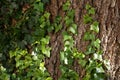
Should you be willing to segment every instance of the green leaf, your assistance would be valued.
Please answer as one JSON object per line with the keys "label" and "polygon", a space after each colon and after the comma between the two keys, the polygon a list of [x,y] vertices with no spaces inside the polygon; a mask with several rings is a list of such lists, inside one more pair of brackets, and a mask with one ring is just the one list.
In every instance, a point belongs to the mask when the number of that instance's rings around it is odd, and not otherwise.
{"label": "green leaf", "polygon": [[95,60],[99,60],[102,61],[103,59],[102,60],[102,55],[97,53],[93,53],[95,54],[93,55]]}
{"label": "green leaf", "polygon": [[91,8],[91,5],[87,4],[86,3],[85,9],[88,10]]}
{"label": "green leaf", "polygon": [[87,32],[86,32],[84,36],[84,40],[95,40],[95,35],[93,33]]}
{"label": "green leaf", "polygon": [[94,15],[95,13],[95,9],[94,8],[90,8],[88,11],[88,14],[90,14]]}
{"label": "green leaf", "polygon": [[71,32],[74,34],[76,33],[76,30],[72,27],[70,27],[69,30]]}
{"label": "green leaf", "polygon": [[49,47],[42,47],[42,53],[46,55],[48,57],[50,57],[50,52],[51,48]]}
{"label": "green leaf", "polygon": [[49,77],[45,80],[54,80],[50,77]]}
{"label": "green leaf", "polygon": [[42,23],[45,22],[45,17],[43,16],[41,16],[39,20],[41,24]]}
{"label": "green leaf", "polygon": [[92,30],[96,32],[97,34],[99,31],[99,25],[98,27],[99,24],[97,21],[93,22],[92,26],[91,24],[90,26],[90,30]]}
{"label": "green leaf", "polygon": [[67,14],[67,16],[71,18],[72,19],[73,19],[75,14],[75,10],[69,10]]}
{"label": "green leaf", "polygon": [[86,73],[86,74],[83,79],[84,80],[90,80],[91,76],[90,73]]}
{"label": "green leaf", "polygon": [[65,41],[64,45],[67,46],[69,46],[71,44],[70,41]]}
{"label": "green leaf", "polygon": [[75,58],[81,59],[85,58],[85,55],[81,52],[74,52],[73,55]]}
{"label": "green leaf", "polygon": [[105,80],[105,76],[107,76],[103,73],[93,73],[95,74],[91,74],[93,75],[90,80]]}
{"label": "green leaf", "polygon": [[68,60],[67,57],[65,57],[64,62],[64,64],[68,64]]}
{"label": "green leaf", "polygon": [[63,10],[65,11],[69,10],[70,5],[70,1],[68,0],[63,6]]}
{"label": "green leaf", "polygon": [[63,61],[65,58],[64,52],[60,52],[60,59]]}
{"label": "green leaf", "polygon": [[100,49],[100,43],[101,43],[100,39],[96,39],[98,40],[94,41],[94,46],[98,49]]}
{"label": "green leaf", "polygon": [[72,24],[73,25],[69,28],[70,29],[68,30],[74,34],[76,34],[77,30],[77,25],[76,24]]}
{"label": "green leaf", "polygon": [[18,55],[15,57],[15,61],[16,61],[20,60],[21,56],[22,55]]}
{"label": "green leaf", "polygon": [[46,12],[44,15],[45,18],[48,19],[49,19],[50,13]]}
{"label": "green leaf", "polygon": [[36,4],[32,5],[34,6],[34,9],[39,10],[37,11],[43,12],[44,8],[44,4],[40,2],[38,3],[40,4]]}
{"label": "green leaf", "polygon": [[90,23],[93,21],[92,17],[89,15],[87,14],[83,16],[83,20],[85,24]]}
{"label": "green leaf", "polygon": [[79,64],[83,67],[85,67],[85,66],[87,62],[86,60],[81,60],[83,59],[79,60]]}
{"label": "green leaf", "polygon": [[54,26],[52,25],[48,27],[47,30],[48,32],[52,32],[50,31],[54,30]]}
{"label": "green leaf", "polygon": [[98,67],[96,67],[97,74],[98,73],[104,73],[105,72],[102,66]]}
{"label": "green leaf", "polygon": [[73,22],[73,19],[72,19],[67,16],[65,18],[65,23],[68,28]]}
{"label": "green leaf", "polygon": [[41,39],[42,44],[49,44],[50,37],[49,36],[45,36],[47,37]]}
{"label": "green leaf", "polygon": [[56,16],[55,21],[54,22],[58,24],[61,22],[62,17],[60,16]]}
{"label": "green leaf", "polygon": [[55,27],[55,32],[58,32],[60,29],[61,31],[62,25],[60,24],[56,26]]}
{"label": "green leaf", "polygon": [[84,34],[84,38],[82,39],[87,40],[89,40],[89,38],[90,40],[89,35],[91,33],[87,32]]}
{"label": "green leaf", "polygon": [[21,60],[16,62],[16,67],[22,66],[23,65],[23,61]]}
{"label": "green leaf", "polygon": [[33,37],[29,34],[26,34],[24,38],[24,40],[30,43],[34,42],[33,41]]}
{"label": "green leaf", "polygon": [[10,51],[9,54],[10,54],[10,58],[11,58],[15,56],[16,56],[16,52]]}
{"label": "green leaf", "polygon": [[64,41],[69,40],[73,39],[72,38],[72,36],[68,35],[68,33],[67,32],[63,32],[63,35],[64,39],[63,37]]}
{"label": "green leaf", "polygon": [[88,47],[86,52],[85,53],[86,55],[95,53],[95,51],[96,49],[91,46],[89,47]]}

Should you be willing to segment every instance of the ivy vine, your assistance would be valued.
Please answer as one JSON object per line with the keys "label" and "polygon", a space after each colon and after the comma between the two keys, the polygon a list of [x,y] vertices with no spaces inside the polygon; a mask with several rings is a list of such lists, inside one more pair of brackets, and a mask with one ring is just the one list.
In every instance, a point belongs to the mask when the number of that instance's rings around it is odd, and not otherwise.
{"label": "ivy vine", "polygon": [[50,38],[47,34],[47,29],[50,24],[49,17],[50,15],[51,14],[46,11],[45,10],[45,5],[48,0],[43,1],[39,0],[8,0],[4,1],[1,1],[0,4],[1,11],[0,15],[2,20],[0,23],[1,24],[0,29],[0,36],[3,38],[0,38],[0,45],[1,43],[0,52],[0,79],[3,80],[46,80],[52,80],[44,65],[45,64],[44,59],[46,57],[50,57],[50,52],[51,48],[48,46]]}
{"label": "ivy vine", "polygon": [[85,32],[84,39],[86,41],[90,41],[89,45],[88,45],[85,53],[86,57],[88,55],[92,56],[87,60],[89,60],[89,64],[88,65],[87,63],[85,68],[87,73],[86,74],[86,75],[83,80],[104,80],[106,76],[105,77],[105,72],[103,68],[103,65],[102,52],[100,45],[101,42],[99,38],[96,37],[96,36],[99,32],[99,23],[98,21],[93,19],[92,16],[96,15],[95,14],[95,9],[91,6],[88,4],[86,4],[86,7],[85,7],[87,11],[87,13],[85,14],[83,19],[85,24],[90,24],[90,28],[89,30]]}
{"label": "ivy vine", "polygon": [[[20,0],[22,1],[16,0],[7,0],[5,1],[1,1],[0,4],[2,7],[0,5],[1,10],[0,17],[1,22],[0,23],[0,35],[3,38],[0,38],[0,45],[1,43],[0,52],[0,79],[3,80],[34,80],[52,80],[51,76],[50,75],[47,71],[44,65],[45,63],[44,61],[45,57],[50,57],[50,55],[51,47],[49,46],[50,36],[47,36],[49,32],[53,31],[56,33],[58,32],[63,29],[62,35],[63,35],[63,38],[64,48],[60,53],[60,62],[61,60],[60,68],[62,73],[59,79],[60,80],[79,80],[79,75],[72,69],[74,61],[77,60],[80,65],[85,69],[86,73],[86,74],[83,79],[84,80],[103,80],[106,78],[104,68],[103,70],[102,64],[103,66],[102,51],[100,45],[101,42],[97,35],[99,32],[99,22],[92,17],[95,15],[95,8],[94,8],[88,4],[87,3],[85,8],[87,12],[84,16],[83,20],[85,24],[88,24],[90,28],[85,33],[83,38],[85,41],[89,41],[89,43],[85,52],[79,51],[75,48],[74,44],[75,42],[73,36],[77,36],[77,26],[74,21],[74,16],[75,12],[71,7],[71,2],[68,0],[64,3],[62,8],[66,14],[63,20],[64,20],[64,30],[63,28],[63,24],[61,22],[62,17],[61,16],[57,16],[52,24],[50,21],[50,13],[46,11],[45,10],[45,4],[50,2],[49,1],[49,0]],[[87,56],[90,57],[86,59]]]}
{"label": "ivy vine", "polygon": [[[99,38],[97,38],[97,34],[99,33],[99,22],[93,19],[92,16],[96,15],[95,14],[95,9],[91,6],[88,4],[87,3],[85,8],[87,12],[86,14],[85,14],[83,19],[85,24],[90,24],[90,28],[89,30],[85,32],[84,36],[84,40],[90,42],[85,52],[81,52],[79,51],[75,48],[74,47],[74,42],[73,35],[77,35],[77,26],[74,22],[74,10],[72,9],[70,9],[70,2],[68,1],[63,5],[63,9],[66,13],[65,20],[65,24],[67,28],[67,30],[63,32],[63,38],[64,46],[64,50],[60,52],[61,56],[61,67],[62,75],[60,79],[61,80],[69,79],[78,80],[79,78],[78,74],[72,69],[72,65],[75,59],[77,59],[80,65],[85,68],[86,72],[86,74],[83,79],[84,80],[104,80],[106,76],[105,77],[105,72],[103,68],[103,66],[102,51],[100,45],[101,42]],[[86,60],[86,56],[90,56],[88,55],[92,56],[90,57]]]}

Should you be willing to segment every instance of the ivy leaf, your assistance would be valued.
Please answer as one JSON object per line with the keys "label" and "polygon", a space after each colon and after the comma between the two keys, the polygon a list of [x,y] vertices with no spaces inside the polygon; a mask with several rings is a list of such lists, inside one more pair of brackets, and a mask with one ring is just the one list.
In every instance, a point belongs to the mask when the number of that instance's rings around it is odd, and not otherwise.
{"label": "ivy leaf", "polygon": [[94,46],[98,49],[100,49],[100,41],[101,43],[100,39],[96,39],[98,40],[94,41]]}
{"label": "ivy leaf", "polygon": [[65,58],[64,52],[60,52],[60,57],[62,58],[59,58],[63,61]]}
{"label": "ivy leaf", "polygon": [[67,32],[63,32],[63,35],[64,39],[63,37],[64,41],[69,40],[73,39],[72,38],[72,36],[68,35],[68,33]]}
{"label": "ivy leaf", "polygon": [[74,17],[75,11],[73,10],[69,10],[67,16],[69,16],[72,20]]}
{"label": "ivy leaf", "polygon": [[86,55],[95,53],[95,47],[94,49],[91,45],[90,47],[88,47],[86,52],[85,53]]}
{"label": "ivy leaf", "polygon": [[95,35],[89,32],[86,32],[84,36],[84,40],[95,40]]}
{"label": "ivy leaf", "polygon": [[50,37],[49,36],[45,36],[47,37],[41,39],[42,44],[49,44]]}
{"label": "ivy leaf", "polygon": [[90,27],[90,30],[92,30],[96,32],[97,34],[99,31],[99,25],[98,27],[99,23],[96,21],[94,22],[93,23]]}
{"label": "ivy leaf", "polygon": [[97,74],[98,73],[104,73],[105,72],[102,66],[98,67],[96,67]]}
{"label": "ivy leaf", "polygon": [[44,68],[45,63],[43,62],[41,62],[40,65],[41,72],[42,70],[44,73],[45,69],[45,66]]}
{"label": "ivy leaf", "polygon": [[103,73],[95,73],[93,74],[92,75],[92,76],[90,80],[105,80],[105,74]]}
{"label": "ivy leaf", "polygon": [[64,62],[66,64],[68,64],[68,60],[67,57],[65,57]]}
{"label": "ivy leaf", "polygon": [[55,28],[55,33],[59,31],[60,29],[61,31],[62,25],[60,24],[58,25],[56,25]]}
{"label": "ivy leaf", "polygon": [[94,8],[90,8],[88,11],[88,14],[90,14],[94,15],[95,13],[95,9]]}
{"label": "ivy leaf", "polygon": [[89,34],[91,33],[87,32],[86,32],[83,39],[85,40],[89,40]]}
{"label": "ivy leaf", "polygon": [[68,30],[74,34],[76,34],[77,30],[77,25],[76,24],[72,24],[73,25],[69,28],[70,29]]}
{"label": "ivy leaf", "polygon": [[43,12],[44,8],[43,2],[42,4],[41,2],[38,4],[34,4],[33,7],[34,5],[34,9],[39,10],[37,11]]}
{"label": "ivy leaf", "polygon": [[90,23],[93,21],[92,17],[89,15],[87,14],[82,17],[84,17],[83,20],[85,24]]}
{"label": "ivy leaf", "polygon": [[86,60],[79,60],[79,64],[83,67],[85,67],[85,66],[87,62]]}
{"label": "ivy leaf", "polygon": [[85,9],[87,10],[91,8],[92,7],[88,4],[86,4]]}
{"label": "ivy leaf", "polygon": [[69,10],[70,2],[69,0],[63,5],[63,10],[65,11]]}
{"label": "ivy leaf", "polygon": [[72,19],[67,16],[65,18],[65,23],[67,27],[71,25],[73,23],[73,19]]}
{"label": "ivy leaf", "polygon": [[51,48],[49,47],[42,46],[42,53],[46,55],[48,57],[50,57],[50,52]]}
{"label": "ivy leaf", "polygon": [[54,80],[50,77],[49,77],[45,80]]}
{"label": "ivy leaf", "polygon": [[90,80],[91,75],[89,74],[91,73],[86,73],[86,74],[83,79],[84,80]]}
{"label": "ivy leaf", "polygon": [[17,60],[16,65],[16,67],[19,67],[21,65],[19,60],[18,62]]}
{"label": "ivy leaf", "polygon": [[94,59],[102,61],[103,59],[102,60],[102,55],[97,53],[95,53],[93,54],[94,58]]}
{"label": "ivy leaf", "polygon": [[10,54],[10,58],[11,58],[15,56],[16,56],[16,52],[10,51],[9,54]]}
{"label": "ivy leaf", "polygon": [[52,25],[46,29],[48,30],[46,31],[51,32],[53,29],[54,31],[54,26]]}
{"label": "ivy leaf", "polygon": [[81,52],[74,52],[73,55],[75,58],[81,59],[85,58],[85,55]]}
{"label": "ivy leaf", "polygon": [[44,15],[45,18],[48,19],[49,19],[50,13],[46,12]]}
{"label": "ivy leaf", "polygon": [[67,46],[69,46],[71,44],[70,41],[65,41],[64,45]]}

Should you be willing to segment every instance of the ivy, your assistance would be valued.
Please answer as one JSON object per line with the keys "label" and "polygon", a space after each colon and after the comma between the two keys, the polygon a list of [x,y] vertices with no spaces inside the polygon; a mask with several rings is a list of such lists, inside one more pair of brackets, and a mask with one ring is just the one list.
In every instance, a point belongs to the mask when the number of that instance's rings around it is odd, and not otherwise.
{"label": "ivy", "polygon": [[[86,52],[80,52],[75,48],[74,47],[74,40],[72,36],[76,34],[77,34],[77,26],[74,22],[74,10],[70,9],[70,3],[68,0],[63,6],[63,10],[66,11],[66,15],[67,14],[64,19],[66,27],[67,27],[67,31],[64,31],[63,34],[64,50],[60,52],[61,66],[62,75],[60,79],[65,80],[63,79],[67,79],[69,78],[65,78],[65,74],[69,74],[69,70],[72,70],[74,72],[71,68],[73,63],[75,59],[77,59],[80,65],[85,68],[86,72],[86,74],[83,79],[84,80],[96,80],[105,79],[105,76],[103,76],[104,72],[104,69],[102,67],[102,63],[103,65],[102,61],[103,61],[101,56],[102,52],[100,47],[100,43],[101,43],[100,39],[96,37],[97,33],[99,33],[99,22],[98,22],[91,17],[94,15],[95,15],[95,10],[92,6],[91,7],[88,3],[85,8],[86,8],[87,12],[83,17],[84,17],[83,20],[85,24],[90,24],[90,29],[85,33],[84,37],[83,37],[85,41],[90,41],[89,45],[87,47]],[[89,55],[93,55],[87,59],[89,60],[84,59]],[[77,79],[73,78],[76,80],[80,79],[79,78],[77,75],[76,78]],[[70,76],[68,76],[71,80],[73,76],[71,74],[71,78]],[[102,62],[97,62],[99,60]]]}
{"label": "ivy", "polygon": [[[63,9],[66,13],[67,14],[64,19],[65,25],[67,29],[62,33],[63,35],[64,49],[64,50],[60,52],[61,66],[60,68],[62,72],[62,74],[59,80],[65,80],[67,79],[78,80],[79,78],[78,74],[73,70],[71,69],[72,67],[73,61],[74,63],[74,58],[76,56],[77,56],[74,52],[73,50],[74,50],[74,42],[73,35],[76,35],[77,33],[77,26],[74,22],[74,13],[75,13],[73,9],[70,9],[70,6],[71,4],[69,0],[67,0],[67,2],[63,5]],[[74,55],[73,57],[73,52],[74,54]]]}
{"label": "ivy", "polygon": [[[2,16],[0,19],[1,20],[0,25],[0,37],[1,35],[0,42],[1,45],[0,50],[0,79],[3,80],[34,80],[52,80],[52,79],[46,69],[44,60],[47,56],[48,59],[51,55],[51,48],[49,45],[50,37],[48,33],[52,32],[55,33],[62,31],[63,41],[62,39],[64,48],[60,52],[60,59],[61,63],[60,65],[60,69],[62,73],[59,79],[60,80],[79,80],[79,76],[75,70],[74,72],[73,65],[74,61],[77,60],[80,65],[85,69],[86,73],[86,74],[83,79],[84,80],[101,80],[105,79],[105,74],[104,70],[102,66],[102,51],[100,46],[101,40],[96,36],[99,32],[99,22],[92,17],[96,14],[95,9],[96,8],[94,8],[88,4],[86,4],[85,8],[87,12],[86,13],[83,17],[83,20],[85,24],[89,25],[89,30],[85,32],[83,39],[89,42],[85,52],[79,51],[74,46],[75,42],[73,36],[77,36],[77,26],[74,21],[75,9],[74,11],[71,7],[71,2],[68,0],[63,4],[62,8],[66,15],[62,20],[62,17],[60,16],[58,14],[52,24],[50,21],[50,16],[51,14],[49,12],[45,11],[45,7],[46,3],[49,3],[49,0],[20,0],[22,1],[17,0],[11,1],[12,0],[8,0],[6,1],[2,1],[1,0],[0,5],[3,5],[0,8],[1,11],[0,16]],[[63,20],[63,23],[60,22]]]}
{"label": "ivy", "polygon": [[48,0],[44,0],[44,2],[40,0],[20,0],[22,1],[17,0],[11,1],[12,0],[8,0],[4,1],[1,1],[0,4],[0,11],[2,11],[0,14],[2,22],[0,22],[0,36],[4,38],[0,38],[0,45],[1,43],[0,52],[1,57],[0,62],[0,79],[3,80],[46,80],[52,80],[44,65],[45,65],[44,59],[46,58],[44,57],[50,57],[50,52],[51,48],[48,46],[50,38],[47,34],[47,30],[50,25],[49,17],[50,15],[51,14],[46,11],[45,10],[45,5]]}
{"label": "ivy", "polygon": [[41,39],[41,49],[42,53],[48,57],[50,57],[50,52],[51,48],[47,46],[45,46],[49,44],[49,40],[50,38],[51,37],[47,36],[46,37]]}
{"label": "ivy", "polygon": [[97,26],[100,24],[96,21],[94,21],[93,24],[90,25],[90,30],[92,30],[97,33],[99,33],[99,27]]}
{"label": "ivy", "polygon": [[[89,45],[88,45],[85,53],[87,57],[87,55],[91,55],[94,57],[89,57],[89,64],[86,64],[86,69],[87,73],[83,80],[104,80],[106,76],[105,77],[105,73],[102,65],[103,63],[102,56],[101,52],[102,54],[102,51],[100,47],[100,43],[101,43],[100,39],[96,37],[96,34],[99,33],[99,22],[93,19],[92,16],[95,15],[95,10],[92,6],[91,7],[88,3],[85,8],[86,8],[87,12],[84,16],[84,20],[83,18],[85,24],[90,24],[90,29],[85,33],[84,38],[85,41],[90,41]],[[97,61],[100,60],[100,62]]]}
{"label": "ivy", "polygon": [[[63,32],[64,49],[60,54],[61,54],[61,61],[62,65],[61,70],[62,68],[62,74],[61,79],[64,79],[65,77],[65,72],[67,75],[69,71],[68,70],[71,70],[72,65],[74,60],[77,59],[80,65],[85,68],[86,72],[86,74],[83,79],[84,80],[104,80],[106,76],[105,77],[105,73],[102,65],[103,64],[102,55],[101,56],[102,52],[102,51],[100,47],[100,43],[101,43],[100,39],[95,36],[99,33],[99,22],[93,19],[92,16],[95,15],[95,9],[91,6],[88,4],[86,6],[87,13],[82,17],[84,17],[83,20],[85,24],[90,24],[90,29],[85,33],[84,38],[85,41],[90,41],[89,45],[87,47],[86,52],[80,52],[75,48],[74,47],[74,40],[72,36],[76,34],[77,34],[77,26],[74,22],[73,17],[74,19],[74,11],[70,9],[70,5],[69,8],[66,4],[68,4],[68,1],[63,7],[64,7],[66,8],[62,8],[66,11],[65,23],[67,28],[67,31]],[[93,55],[87,59],[89,60],[84,59],[89,55]],[[75,80],[79,79],[78,75]],[[99,59],[102,62],[98,62]],[[72,33],[73,35],[70,34]],[[71,76],[73,77],[72,74]],[[67,10],[68,9],[70,10]],[[72,12],[69,12],[70,11]],[[67,69],[66,68],[67,66]]]}

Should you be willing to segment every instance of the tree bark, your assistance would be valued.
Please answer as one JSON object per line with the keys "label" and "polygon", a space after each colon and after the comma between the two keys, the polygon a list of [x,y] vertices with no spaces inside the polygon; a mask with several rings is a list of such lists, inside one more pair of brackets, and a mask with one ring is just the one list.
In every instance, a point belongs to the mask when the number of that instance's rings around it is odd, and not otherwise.
{"label": "tree bark", "polygon": [[[72,7],[75,11],[75,22],[78,26],[78,35],[74,37],[75,39],[75,46],[79,49],[77,50],[85,52],[84,51],[86,50],[87,42],[83,41],[83,37],[84,33],[89,25],[84,24],[83,21],[83,16],[86,12],[85,9],[85,5],[88,3],[92,5],[95,8],[96,12],[94,18],[95,19],[100,23],[99,28],[100,26],[100,32],[98,36],[101,40],[101,45],[103,52],[103,58],[109,60],[110,62],[110,70],[107,71],[108,74],[109,72],[110,78],[109,80],[120,80],[120,34],[120,0],[71,0],[72,6]],[[51,38],[50,43],[51,48],[52,46],[51,56],[50,58],[46,58],[45,63],[46,61],[46,67],[51,75],[53,79],[54,80],[58,80],[59,76],[60,78],[61,73],[59,69],[60,61],[60,52],[63,46],[62,37],[62,32],[57,32],[59,33],[50,33]],[[52,23],[57,15],[63,16],[61,17],[64,18],[65,14],[65,13],[62,9],[62,5],[67,1],[65,0],[50,0],[50,3],[48,4],[46,9],[51,13],[51,21]],[[82,80],[82,78],[84,75],[84,71],[76,61],[73,66],[74,66],[75,71],[79,74],[80,80]]]}

